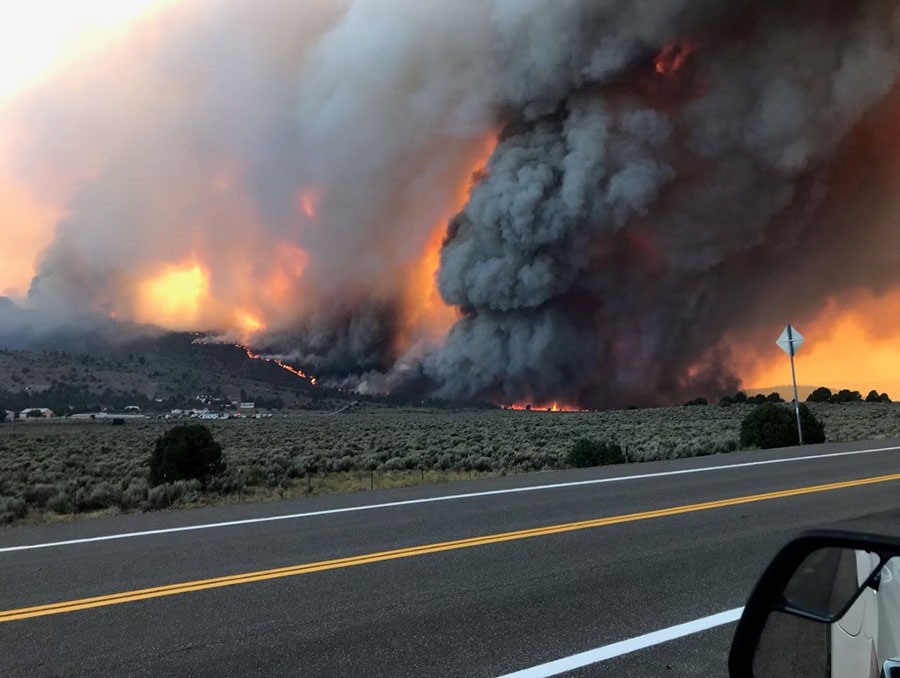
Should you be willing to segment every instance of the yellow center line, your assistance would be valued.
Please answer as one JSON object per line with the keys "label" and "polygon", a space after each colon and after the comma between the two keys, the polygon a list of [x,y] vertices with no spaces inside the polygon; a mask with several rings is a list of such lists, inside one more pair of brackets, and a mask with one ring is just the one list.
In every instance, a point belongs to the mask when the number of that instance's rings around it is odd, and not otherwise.
{"label": "yellow center line", "polygon": [[206,579],[29,607],[0,611],[0,623],[113,605],[216,588],[250,583],[415,556],[568,532],[713,509],[886,482],[900,479],[899,474],[893,474],[751,495],[581,521],[429,544],[355,556],[314,562],[291,566]]}

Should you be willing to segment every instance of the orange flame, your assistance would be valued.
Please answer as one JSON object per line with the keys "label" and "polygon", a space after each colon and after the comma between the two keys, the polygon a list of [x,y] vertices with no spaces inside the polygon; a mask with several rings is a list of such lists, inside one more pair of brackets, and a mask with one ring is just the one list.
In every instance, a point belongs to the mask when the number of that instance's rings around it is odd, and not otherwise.
{"label": "orange flame", "polygon": [[320,198],[318,192],[314,189],[308,188],[301,190],[297,197],[297,208],[299,213],[309,219],[315,219],[317,215],[317,210]]}
{"label": "orange flame", "polygon": [[317,384],[316,378],[308,375],[304,372],[287,364],[280,359],[255,353],[248,347],[242,344],[236,344],[234,345],[244,351],[249,359],[254,360],[258,360],[271,363],[288,372],[300,378],[307,380],[314,386]]}
{"label": "orange flame", "polygon": [[173,328],[188,329],[196,326],[203,304],[209,295],[209,273],[199,264],[190,261],[179,265],[168,266],[156,275],[140,283],[137,293],[136,317],[139,321],[154,323]]}
{"label": "orange flame", "polygon": [[405,315],[403,328],[398,339],[398,349],[403,349],[411,344],[411,335],[415,332],[423,333],[431,339],[439,338],[447,332],[457,318],[456,309],[443,301],[437,286],[437,276],[440,265],[440,253],[449,220],[463,209],[468,201],[470,192],[478,176],[483,172],[498,142],[499,136],[497,132],[492,132],[475,148],[467,162],[467,168],[461,175],[445,212],[434,225],[423,252],[409,273],[406,289],[404,308]]}
{"label": "orange flame", "polygon": [[574,405],[564,404],[560,404],[556,401],[549,405],[545,404],[538,405],[523,401],[516,402],[506,406],[500,406],[506,409],[520,411],[528,410],[542,412],[540,411],[553,412],[589,412],[589,410]]}
{"label": "orange flame", "polygon": [[671,76],[682,68],[687,60],[696,50],[696,45],[688,42],[680,42],[666,45],[659,53],[654,60],[654,65],[656,73],[665,76]]}

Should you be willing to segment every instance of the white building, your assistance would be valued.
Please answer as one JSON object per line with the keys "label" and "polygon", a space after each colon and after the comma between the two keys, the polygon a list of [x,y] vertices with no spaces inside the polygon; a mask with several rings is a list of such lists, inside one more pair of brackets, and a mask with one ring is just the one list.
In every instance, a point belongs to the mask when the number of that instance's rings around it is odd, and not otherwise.
{"label": "white building", "polygon": [[[38,412],[40,417],[49,418],[54,416],[54,413],[48,408],[26,408],[20,412],[20,418],[24,419],[29,417],[29,413]],[[31,414],[31,417],[35,417],[35,414]]]}

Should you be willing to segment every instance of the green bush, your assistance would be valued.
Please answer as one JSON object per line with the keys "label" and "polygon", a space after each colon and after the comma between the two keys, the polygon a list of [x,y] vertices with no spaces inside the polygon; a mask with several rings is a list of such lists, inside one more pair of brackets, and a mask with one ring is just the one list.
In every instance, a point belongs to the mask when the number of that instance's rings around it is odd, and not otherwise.
{"label": "green bush", "polygon": [[799,407],[802,431],[803,431],[804,443],[809,444],[817,444],[824,443],[826,439],[824,423],[817,419],[812,412],[806,405],[801,403]]}
{"label": "green bush", "polygon": [[222,446],[215,441],[209,429],[199,424],[187,424],[172,428],[160,437],[157,441],[149,463],[149,482],[152,487],[180,480],[188,480],[195,479],[207,482],[211,477],[222,474],[226,469],[222,456]]}
{"label": "green bush", "polygon": [[[741,424],[740,440],[742,448],[755,447],[763,449],[792,446],[799,444],[795,415],[790,408],[772,403],[766,403],[757,407],[744,418]],[[813,444],[825,442],[824,425],[818,421],[806,405],[800,404],[800,417],[805,443]]]}
{"label": "green bush", "polygon": [[832,397],[832,393],[830,389],[826,387],[819,387],[812,391],[806,400],[807,402],[820,403],[829,402]]}
{"label": "green bush", "polygon": [[583,438],[576,441],[566,455],[566,462],[571,466],[578,468],[624,463],[625,459],[621,449],[618,444]]}

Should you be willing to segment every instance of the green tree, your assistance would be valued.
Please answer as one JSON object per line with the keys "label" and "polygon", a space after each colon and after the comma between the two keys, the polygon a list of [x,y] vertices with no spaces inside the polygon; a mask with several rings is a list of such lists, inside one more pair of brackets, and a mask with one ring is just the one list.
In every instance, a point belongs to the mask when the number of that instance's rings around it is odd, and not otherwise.
{"label": "green tree", "polygon": [[182,480],[198,479],[205,483],[213,476],[221,475],[225,469],[221,445],[215,441],[209,429],[200,424],[185,424],[170,429],[157,440],[149,464],[149,482],[151,486]]}
{"label": "green tree", "polygon": [[[795,417],[790,408],[772,403],[767,403],[757,407],[745,417],[741,424],[740,439],[742,447],[757,447],[763,449],[792,446],[799,443]],[[800,404],[800,416],[804,437],[804,442],[812,444],[825,442],[824,425],[817,419],[806,405]]]}
{"label": "green tree", "polygon": [[857,402],[862,401],[862,397],[859,391],[846,389],[842,389],[838,392],[830,397],[829,402],[834,403]]}
{"label": "green tree", "polygon": [[805,401],[809,402],[818,403],[830,402],[832,397],[832,393],[830,389],[826,387],[819,387],[812,391]]}
{"label": "green tree", "polygon": [[566,455],[566,462],[571,466],[582,468],[604,465],[624,463],[625,459],[622,450],[618,444],[583,438],[576,441]]}

